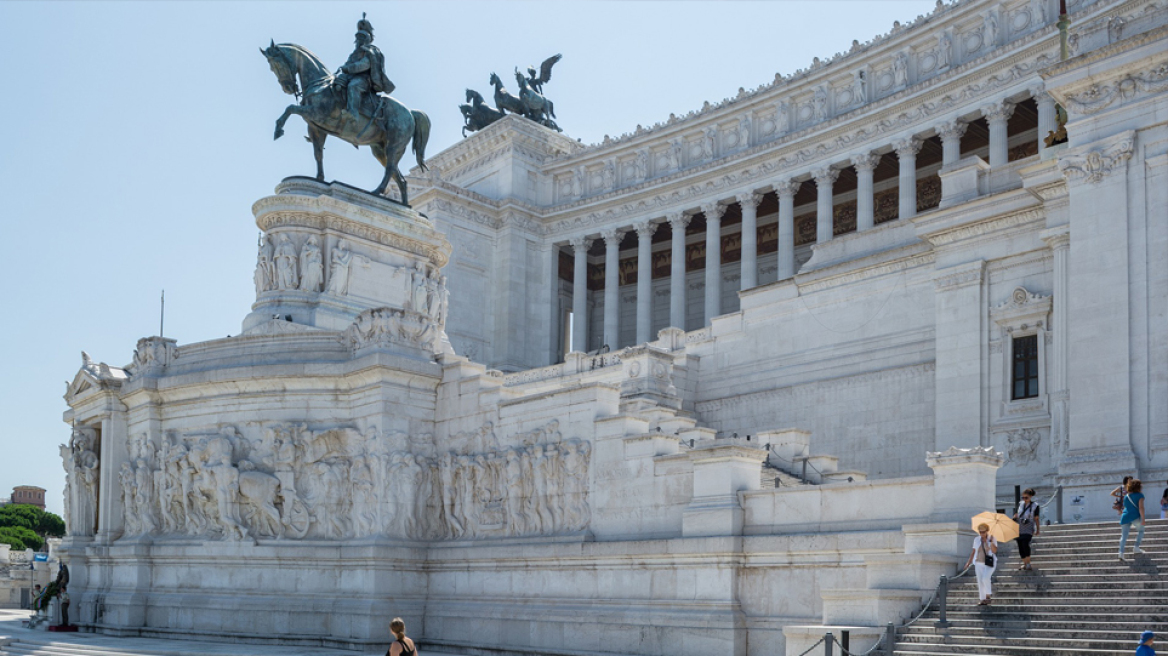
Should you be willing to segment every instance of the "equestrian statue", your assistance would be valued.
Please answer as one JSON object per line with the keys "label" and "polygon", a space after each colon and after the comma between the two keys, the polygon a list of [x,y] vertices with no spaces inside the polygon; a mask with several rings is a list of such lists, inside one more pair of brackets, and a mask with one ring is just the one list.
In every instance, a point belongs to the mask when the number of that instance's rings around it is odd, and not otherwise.
{"label": "equestrian statue", "polygon": [[505,88],[499,76],[493,72],[490,77],[490,83],[494,88],[494,110],[486,105],[481,95],[472,90],[467,90],[467,104],[459,106],[464,118],[463,134],[480,130],[503,117],[508,112],[522,116],[551,129],[562,132],[555,120],[554,104],[542,94],[543,85],[550,80],[552,68],[562,57],[560,53],[543,61],[537,74],[534,66],[528,66],[526,77],[516,68],[515,75],[520,91],[518,97]]}
{"label": "equestrian statue", "polygon": [[428,116],[420,111],[412,111],[390,96],[395,87],[385,74],[384,54],[373,44],[373,27],[364,14],[357,25],[355,49],[342,67],[333,75],[315,54],[296,44],[275,44],[273,40],[268,48],[261,50],[285,93],[296,96],[300,103],[288,106],[277,120],[274,138],[279,139],[284,133],[284,125],[292,113],[301,116],[308,126],[308,140],[312,143],[317,167],[316,179],[324,181],[323,152],[325,139],[331,135],[357,146],[368,145],[374,156],[386,168],[383,178],[373,194],[384,195],[391,178],[397,183],[403,204],[408,205],[407,185],[398,164],[411,141],[419,169],[426,170],[424,153],[431,126]]}

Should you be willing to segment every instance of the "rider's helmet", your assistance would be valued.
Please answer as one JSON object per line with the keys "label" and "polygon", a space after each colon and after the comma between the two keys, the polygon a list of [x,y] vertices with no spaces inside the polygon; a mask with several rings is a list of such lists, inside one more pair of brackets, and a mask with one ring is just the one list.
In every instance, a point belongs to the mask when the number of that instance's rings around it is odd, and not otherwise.
{"label": "rider's helmet", "polygon": [[357,32],[355,36],[359,38],[364,35],[366,42],[370,43],[374,40],[373,27],[370,22],[366,19],[366,15],[363,11],[362,17],[357,24]]}

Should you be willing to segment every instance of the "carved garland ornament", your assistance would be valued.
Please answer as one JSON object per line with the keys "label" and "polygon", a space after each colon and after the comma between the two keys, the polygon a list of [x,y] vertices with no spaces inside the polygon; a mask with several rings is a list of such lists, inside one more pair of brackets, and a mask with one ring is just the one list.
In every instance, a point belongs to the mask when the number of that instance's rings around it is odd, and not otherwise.
{"label": "carved garland ornament", "polygon": [[1059,160],[1059,167],[1064,176],[1069,180],[1083,180],[1089,183],[1098,183],[1105,177],[1123,166],[1133,153],[1134,141],[1134,133],[1130,131],[1121,135],[1111,144],[1080,154],[1062,156]]}
{"label": "carved garland ornament", "polygon": [[1168,61],[1164,61],[1148,70],[1130,74],[1106,84],[1095,84],[1081,92],[1067,95],[1065,105],[1074,112],[1087,115],[1096,113],[1112,105],[1118,100],[1128,101],[1140,94],[1156,93],[1168,90]]}

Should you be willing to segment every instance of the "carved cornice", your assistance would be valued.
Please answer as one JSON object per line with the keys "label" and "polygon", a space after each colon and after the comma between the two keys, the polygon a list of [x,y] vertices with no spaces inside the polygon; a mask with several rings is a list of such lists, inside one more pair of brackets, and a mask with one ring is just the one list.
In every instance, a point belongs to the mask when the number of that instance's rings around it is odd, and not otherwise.
{"label": "carved cornice", "polygon": [[1069,182],[1097,183],[1126,164],[1133,154],[1134,146],[1134,131],[1127,131],[1091,145],[1096,146],[1084,152],[1070,153],[1059,158],[1059,169]]}
{"label": "carved cornice", "polygon": [[[435,244],[385,229],[327,213],[319,213],[288,211],[276,211],[261,214],[257,219],[257,225],[265,233],[277,228],[295,227],[321,231],[330,230],[349,236],[366,240],[427,258],[437,267],[444,267],[448,261],[452,250],[450,245],[440,233],[431,230],[442,242]],[[378,214],[382,221],[387,221],[388,217]]]}
{"label": "carved cornice", "polygon": [[985,263],[982,259],[978,261],[947,268],[938,271],[934,280],[935,290],[940,293],[982,283],[985,269]]}
{"label": "carved cornice", "polygon": [[1033,222],[1043,221],[1046,217],[1043,211],[1035,209],[1030,209],[997,216],[952,228],[923,235],[921,236],[935,246],[944,246],[964,240],[978,237],[995,232],[1012,228]]}
{"label": "carved cornice", "polygon": [[[892,274],[931,264],[935,261],[935,253],[930,250],[925,250],[907,256],[889,260],[882,260],[877,263],[837,274],[811,279],[817,272],[796,275],[795,280],[801,295],[808,295],[836,287],[849,286],[858,282]],[[876,257],[888,257],[886,253]]]}

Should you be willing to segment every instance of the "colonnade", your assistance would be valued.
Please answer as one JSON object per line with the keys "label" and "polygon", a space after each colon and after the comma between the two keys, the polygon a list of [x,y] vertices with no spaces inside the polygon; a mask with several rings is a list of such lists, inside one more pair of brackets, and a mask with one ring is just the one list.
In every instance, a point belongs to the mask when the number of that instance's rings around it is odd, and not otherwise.
{"label": "colonnade", "polygon": [[[706,220],[704,325],[721,313],[721,220],[729,203],[739,203],[742,215],[741,264],[741,290],[758,285],[757,208],[766,192],[773,191],[778,199],[778,227],[777,280],[790,279],[795,273],[794,197],[806,179],[816,184],[816,243],[822,244],[834,238],[833,187],[842,169],[851,166],[857,175],[856,230],[861,232],[875,227],[874,172],[885,150],[895,153],[899,163],[898,219],[912,218],[917,212],[917,156],[925,140],[917,134],[909,134],[880,149],[869,149],[804,173],[786,175],[754,189],[745,189],[658,217],[641,219],[630,226],[609,227],[600,232],[605,248],[603,343],[615,348],[618,344],[619,321],[619,246],[629,230],[637,232],[636,343],[650,342],[652,260],[651,237],[667,223],[671,232],[670,326],[686,327],[685,232],[693,217],[700,212]],[[569,239],[574,254],[572,351],[587,352],[587,254],[595,239],[590,234]],[[1000,167],[1008,162],[1008,122],[1017,104],[1006,99],[979,108],[989,128],[989,167]],[[940,139],[942,147],[942,168],[957,163],[961,156],[961,139],[967,128],[969,120],[953,119],[937,124],[930,132]],[[1044,150],[1043,136],[1055,129],[1057,121],[1054,99],[1039,89],[1030,91],[1038,109],[1038,151]]]}

